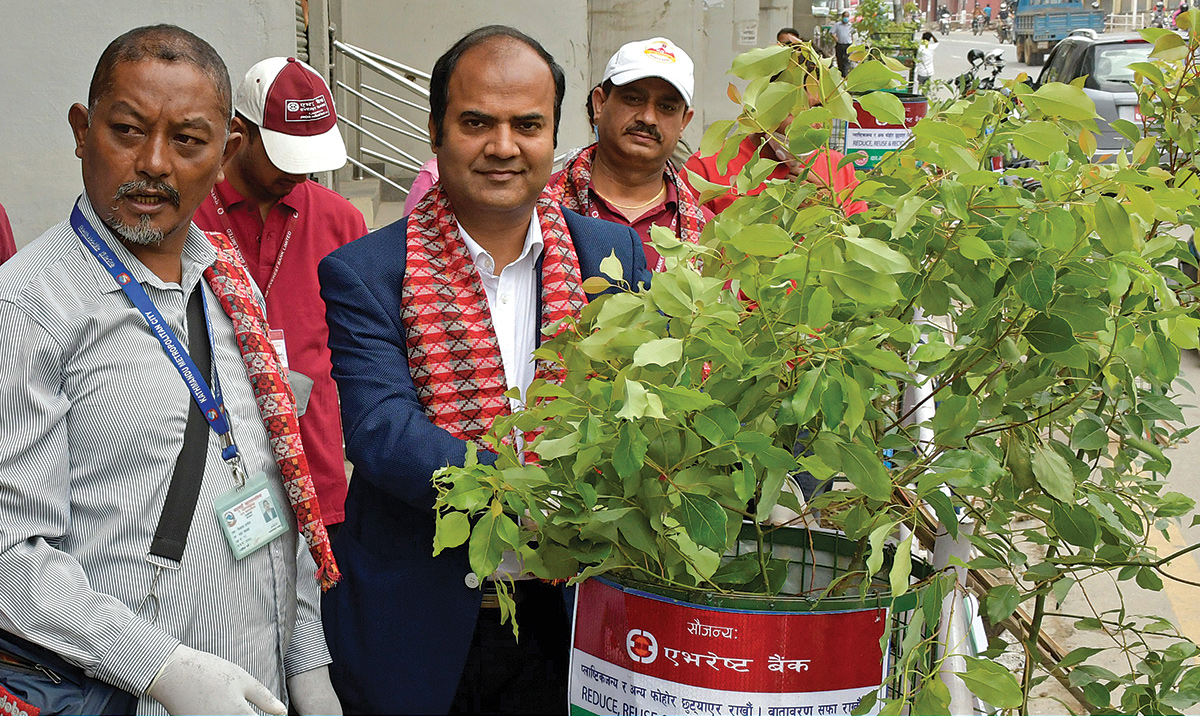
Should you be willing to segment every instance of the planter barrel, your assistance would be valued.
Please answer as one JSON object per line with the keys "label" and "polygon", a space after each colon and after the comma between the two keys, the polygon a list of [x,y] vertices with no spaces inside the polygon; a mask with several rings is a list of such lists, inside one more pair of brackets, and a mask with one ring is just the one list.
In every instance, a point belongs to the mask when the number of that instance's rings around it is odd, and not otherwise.
{"label": "planter barrel", "polygon": [[870,169],[879,163],[885,155],[903,146],[910,139],[912,127],[927,115],[928,101],[924,95],[888,90],[899,98],[904,108],[904,121],[902,125],[881,123],[865,110],[855,98],[854,104],[858,120],[854,123],[838,120],[833,123],[830,141],[831,148],[847,155],[859,152],[863,153],[855,162],[855,169]]}
{"label": "planter barrel", "polygon": [[[725,594],[666,588],[633,581],[592,578],[577,588],[569,691],[571,714],[715,714],[776,716],[849,714],[867,693],[879,690],[887,675],[884,635],[904,623],[903,614],[916,608],[918,597],[914,591],[893,599],[886,583],[877,578],[862,595],[856,586],[845,596],[822,596],[830,584],[848,570],[858,544],[834,532],[785,528],[772,533],[772,554],[792,562],[784,595]],[[754,549],[753,532],[743,531],[740,550]],[[930,571],[922,562],[913,565],[916,578]]]}

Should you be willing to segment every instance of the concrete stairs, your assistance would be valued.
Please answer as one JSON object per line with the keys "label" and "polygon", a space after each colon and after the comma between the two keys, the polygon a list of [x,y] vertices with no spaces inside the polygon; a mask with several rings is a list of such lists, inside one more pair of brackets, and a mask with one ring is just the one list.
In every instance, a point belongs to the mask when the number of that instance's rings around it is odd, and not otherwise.
{"label": "concrete stairs", "polygon": [[399,192],[390,187],[386,197],[381,188],[381,181],[375,177],[354,180],[342,181],[337,190],[345,197],[363,214],[365,222],[370,230],[374,230],[399,220],[403,215],[403,200]]}

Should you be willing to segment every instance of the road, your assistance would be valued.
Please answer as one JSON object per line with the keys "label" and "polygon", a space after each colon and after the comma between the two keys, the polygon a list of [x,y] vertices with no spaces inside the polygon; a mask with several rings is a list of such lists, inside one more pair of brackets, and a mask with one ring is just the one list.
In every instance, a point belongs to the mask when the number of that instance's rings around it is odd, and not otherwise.
{"label": "road", "polygon": [[934,54],[934,78],[949,81],[968,69],[967,53],[972,49],[979,49],[985,52],[1000,47],[1004,48],[1005,67],[999,76],[1003,79],[1015,78],[1021,72],[1026,72],[1035,79],[1041,67],[1032,67],[1017,62],[1015,44],[999,44],[995,30],[986,30],[976,37],[969,30],[961,31],[952,31],[949,35],[941,36],[935,29],[933,33],[939,37],[939,42]]}

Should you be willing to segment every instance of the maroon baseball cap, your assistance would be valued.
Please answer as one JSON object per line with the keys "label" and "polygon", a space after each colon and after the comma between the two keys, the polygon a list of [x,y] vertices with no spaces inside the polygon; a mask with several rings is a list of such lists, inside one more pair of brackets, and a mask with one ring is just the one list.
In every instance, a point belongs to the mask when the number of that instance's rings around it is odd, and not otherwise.
{"label": "maroon baseball cap", "polygon": [[274,57],[259,62],[248,71],[235,94],[234,105],[237,112],[259,127],[268,159],[280,170],[295,175],[340,169],[347,161],[344,141],[337,127],[337,119],[330,89],[322,77],[310,66],[294,58]]}

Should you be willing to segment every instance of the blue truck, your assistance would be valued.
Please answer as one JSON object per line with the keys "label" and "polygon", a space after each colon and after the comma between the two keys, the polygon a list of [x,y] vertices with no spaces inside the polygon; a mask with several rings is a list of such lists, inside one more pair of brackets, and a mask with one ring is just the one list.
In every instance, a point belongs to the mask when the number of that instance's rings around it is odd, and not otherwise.
{"label": "blue truck", "polygon": [[1045,57],[1054,46],[1073,31],[1087,28],[1099,33],[1105,30],[1105,14],[1098,8],[1099,2],[1091,2],[1089,7],[1083,0],[1019,0],[1015,14],[1013,29],[1018,61],[1034,66],[1041,65]]}

